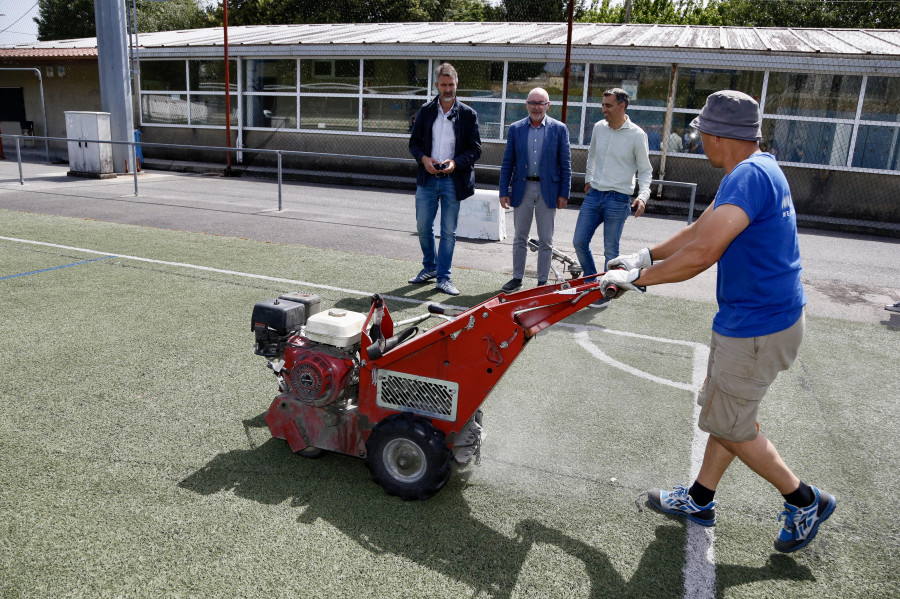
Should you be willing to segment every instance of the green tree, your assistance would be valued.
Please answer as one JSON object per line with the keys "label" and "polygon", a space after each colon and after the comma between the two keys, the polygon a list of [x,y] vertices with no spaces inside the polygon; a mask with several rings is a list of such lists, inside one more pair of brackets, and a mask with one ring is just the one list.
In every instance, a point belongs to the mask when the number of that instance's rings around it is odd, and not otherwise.
{"label": "green tree", "polygon": [[[229,0],[229,25],[318,23],[368,23],[385,22],[440,21],[451,4],[451,0],[325,0],[321,1],[301,0]],[[223,19],[221,4],[214,9],[216,22],[221,23]]]}
{"label": "green tree", "polygon": [[[706,4],[701,0],[632,0],[631,23],[681,24],[771,27],[854,28],[900,28],[900,3],[896,0],[843,0],[839,1],[815,0],[710,0]],[[625,21],[625,9],[623,4],[611,5],[610,0],[592,0],[591,4],[579,20],[586,22],[621,23]]]}
{"label": "green tree", "polygon": [[763,27],[863,28],[900,28],[900,3],[895,0],[877,0],[828,2],[820,0],[715,0],[706,9],[720,15],[723,24]]}
{"label": "green tree", "polygon": [[92,37],[96,36],[93,0],[38,0],[39,17],[33,18],[38,27],[38,39],[42,41],[51,40]]}
{"label": "green tree", "polygon": [[486,0],[451,0],[448,8],[444,15],[444,21],[467,22],[497,22],[506,20],[504,8],[500,5],[495,5]]}
{"label": "green tree", "polygon": [[[569,0],[502,0],[502,5],[506,14],[506,20],[514,22],[562,22],[567,21]],[[573,0],[575,4],[574,9],[574,20],[581,20],[586,11],[585,6],[585,0]]]}
{"label": "green tree", "polygon": [[138,31],[141,33],[201,28],[213,25],[208,19],[206,13],[197,0],[169,0],[165,2],[156,2],[149,0],[136,0]]}
{"label": "green tree", "polygon": [[[79,38],[96,36],[94,4],[93,0],[39,0],[39,16],[34,19],[38,26],[38,39],[42,41],[51,40]],[[138,32],[150,32],[197,28],[213,25],[198,0],[169,0],[165,2],[155,2],[148,0],[136,0]],[[132,27],[133,20],[130,14],[131,4],[130,0],[126,0],[129,17],[128,28]]]}
{"label": "green tree", "polygon": [[[679,24],[712,25],[720,24],[721,15],[705,6],[703,0],[632,0],[632,8],[629,23],[658,24]],[[583,22],[616,23],[624,23],[626,15],[625,4],[619,3],[613,6],[609,0],[593,0],[590,6],[579,20]]]}

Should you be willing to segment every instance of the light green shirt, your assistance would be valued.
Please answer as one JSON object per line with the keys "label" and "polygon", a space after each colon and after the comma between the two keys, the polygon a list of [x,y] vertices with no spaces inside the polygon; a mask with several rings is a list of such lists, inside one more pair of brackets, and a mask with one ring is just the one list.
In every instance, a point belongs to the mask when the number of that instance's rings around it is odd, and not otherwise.
{"label": "light green shirt", "polygon": [[650,183],[652,179],[652,168],[649,158],[647,134],[626,115],[626,120],[620,128],[613,130],[605,119],[598,121],[594,126],[586,166],[586,180],[597,191],[615,191],[631,196],[637,179],[639,190],[638,197],[646,203],[650,194]]}

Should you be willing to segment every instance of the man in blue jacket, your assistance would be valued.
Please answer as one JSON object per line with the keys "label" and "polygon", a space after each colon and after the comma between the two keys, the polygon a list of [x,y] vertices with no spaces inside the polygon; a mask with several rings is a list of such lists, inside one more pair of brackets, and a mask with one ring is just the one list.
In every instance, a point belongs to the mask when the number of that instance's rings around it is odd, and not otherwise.
{"label": "man in blue jacket", "polygon": [[528,95],[526,105],[529,116],[510,125],[500,175],[499,190],[501,207],[514,209],[513,278],[502,287],[503,292],[511,292],[522,287],[527,251],[527,247],[532,221],[536,220],[539,243],[537,271],[538,286],[546,284],[551,266],[555,211],[567,205],[570,192],[571,176],[570,147],[567,128],[564,124],[548,116],[546,112],[550,105],[549,95],[543,88],[535,88]]}
{"label": "man in blue jacket", "polygon": [[[481,154],[481,144],[477,114],[472,108],[456,100],[458,73],[450,63],[443,63],[435,70],[435,86],[438,92],[436,97],[422,106],[417,114],[409,142],[410,152],[418,163],[416,202],[416,215],[417,229],[423,256],[423,269],[409,283],[420,284],[436,278],[438,290],[450,295],[460,294],[450,279],[460,202],[474,194],[474,166]],[[440,244],[436,247],[433,224],[439,207],[441,211]]]}

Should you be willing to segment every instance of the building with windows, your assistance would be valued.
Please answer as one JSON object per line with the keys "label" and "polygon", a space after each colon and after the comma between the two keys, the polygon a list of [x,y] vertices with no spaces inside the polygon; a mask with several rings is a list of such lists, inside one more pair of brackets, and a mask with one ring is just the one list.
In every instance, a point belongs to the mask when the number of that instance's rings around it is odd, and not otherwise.
{"label": "building with windows", "polygon": [[[408,158],[407,140],[417,109],[434,94],[433,69],[442,61],[452,62],[460,74],[458,97],[478,111],[484,152],[481,164],[499,166],[507,125],[525,116],[524,99],[531,88],[542,86],[551,94],[550,116],[561,119],[564,101],[576,172],[583,170],[593,124],[603,118],[600,107],[603,91],[620,86],[632,94],[628,115],[648,133],[655,178],[698,183],[698,199],[709,200],[723,174],[707,165],[699,139],[687,126],[713,91],[736,88],[758,98],[763,112],[763,148],[776,156],[790,179],[800,220],[842,221],[900,232],[900,31],[587,24],[574,24],[568,80],[565,67],[567,28],[564,23],[399,23],[229,27],[230,81],[225,81],[222,28],[140,34],[134,83],[135,119],[145,141],[224,146],[226,93],[230,94],[232,142],[242,148],[274,148],[322,154],[293,159],[294,167],[407,178],[414,172],[411,164],[360,161],[360,156]],[[48,132],[61,137],[62,110],[99,109],[95,39],[84,39],[0,48],[0,88],[23,87],[28,120],[35,120],[34,91],[25,72],[4,72],[3,66],[34,66],[46,73]],[[656,206],[683,202],[686,190],[664,187]],[[189,153],[147,148],[144,155],[186,159]],[[496,183],[496,169],[480,168],[476,177],[485,184]],[[241,160],[256,165],[266,157],[245,152]]]}

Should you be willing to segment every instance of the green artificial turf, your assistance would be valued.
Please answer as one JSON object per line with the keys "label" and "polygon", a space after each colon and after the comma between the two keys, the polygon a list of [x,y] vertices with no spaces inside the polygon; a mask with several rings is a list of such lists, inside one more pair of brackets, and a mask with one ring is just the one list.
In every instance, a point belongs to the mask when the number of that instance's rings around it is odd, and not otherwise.
{"label": "green artificial turf", "polygon": [[[412,263],[305,247],[3,211],[0,235],[161,260],[305,281],[362,292],[306,287],[116,257],[0,281],[0,365],[0,597],[599,597],[680,597],[684,594],[685,523],[648,509],[641,495],[650,487],[689,483],[694,393],[631,374],[597,359],[576,340],[576,333],[612,359],[660,379],[690,384],[696,364],[695,344],[707,344],[714,305],[654,296],[627,295],[603,312],[585,310],[534,338],[484,404],[486,432],[481,465],[455,471],[447,487],[427,502],[404,502],[381,492],[361,459],[333,454],[312,461],[291,454],[285,442],[270,438],[262,417],[278,389],[264,359],[254,355],[249,313],[255,303],[291,290],[318,293],[324,305],[366,311],[370,292],[430,300],[446,298],[405,284]],[[893,491],[898,485],[897,332],[873,325],[810,317],[799,359],[773,386],[760,411],[760,424],[800,477],[837,495],[839,507],[809,548],[786,557],[771,550],[782,498],[741,464],[735,464],[720,485],[714,560],[718,597],[900,597],[896,564],[900,541]],[[0,277],[67,265],[101,256],[0,240]],[[452,300],[467,306],[491,296],[504,276],[465,269],[454,280],[476,293]],[[419,305],[388,301],[398,320],[425,312]]]}

